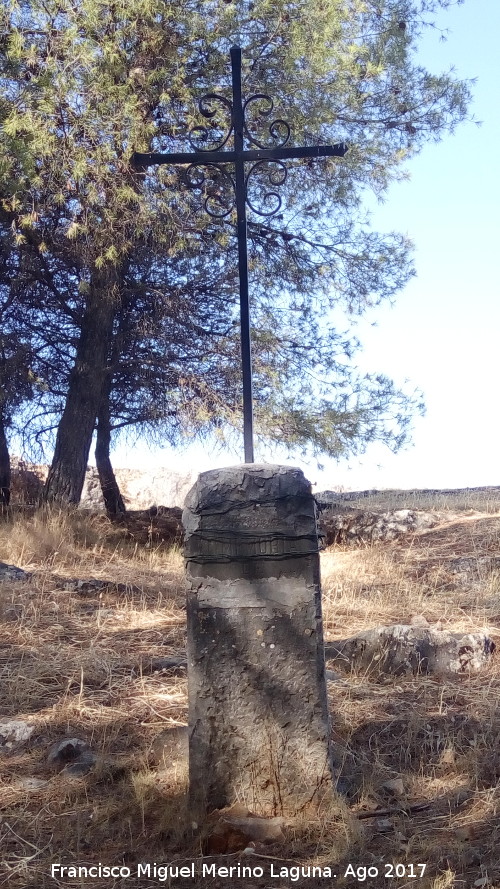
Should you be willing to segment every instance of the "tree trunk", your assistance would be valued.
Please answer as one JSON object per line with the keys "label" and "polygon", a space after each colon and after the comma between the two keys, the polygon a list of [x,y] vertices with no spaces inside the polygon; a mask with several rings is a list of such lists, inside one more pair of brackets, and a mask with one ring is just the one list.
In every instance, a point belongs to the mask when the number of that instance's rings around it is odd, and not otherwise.
{"label": "tree trunk", "polygon": [[107,369],[108,356],[118,295],[117,270],[113,269],[96,274],[92,283],[85,312],[83,318],[74,366],[71,372],[64,410],[59,424],[53,460],[47,480],[44,495],[46,500],[78,504],[80,500],[86,473],[87,463]]}
{"label": "tree trunk", "polygon": [[0,506],[8,506],[10,501],[11,472],[9,451],[6,437],[3,414],[0,410]]}
{"label": "tree trunk", "polygon": [[96,463],[103,497],[107,514],[110,519],[125,515],[126,509],[113,469],[110,458],[111,428],[109,405],[109,399],[111,383],[111,375],[109,374],[104,386],[98,415],[97,436],[95,452]]}

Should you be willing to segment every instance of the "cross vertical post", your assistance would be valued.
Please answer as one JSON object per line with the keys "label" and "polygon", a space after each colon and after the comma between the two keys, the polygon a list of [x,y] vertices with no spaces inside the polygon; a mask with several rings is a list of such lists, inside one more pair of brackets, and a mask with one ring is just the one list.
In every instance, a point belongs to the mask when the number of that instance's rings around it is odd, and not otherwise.
{"label": "cross vertical post", "polygon": [[[240,299],[240,327],[242,372],[244,449],[245,463],[254,463],[253,428],[253,400],[248,268],[246,204],[256,214],[268,218],[276,214],[282,205],[281,197],[274,191],[266,192],[261,200],[275,202],[270,210],[259,209],[249,195],[249,181],[254,173],[262,175],[266,164],[274,164],[274,174],[268,170],[267,176],[270,186],[283,185],[288,173],[282,160],[309,158],[324,156],[344,157],[348,149],[345,143],[323,146],[285,147],[290,135],[290,127],[286,121],[279,119],[269,124],[267,140],[275,141],[274,147],[270,147],[252,135],[245,117],[247,108],[253,102],[260,102],[264,107],[260,116],[270,114],[273,108],[273,100],[261,92],[242,100],[241,47],[234,46],[230,49],[232,78],[232,103],[221,94],[209,93],[201,98],[198,104],[200,112],[206,119],[214,121],[215,113],[210,106],[217,101],[231,116],[230,128],[225,136],[215,136],[207,127],[199,126],[191,129],[188,139],[194,151],[175,153],[133,153],[132,164],[137,171],[156,164],[183,165],[187,167],[184,173],[185,184],[194,189],[202,189],[208,180],[216,180],[216,172],[225,185],[230,184],[233,190],[236,213]],[[208,213],[219,220],[230,215],[234,208],[219,198],[219,210],[210,209],[209,200],[205,198],[204,205]],[[223,148],[233,134],[233,150]],[[200,141],[207,144],[211,138],[216,144],[212,147],[200,147]],[[234,180],[227,170],[227,165],[234,165]],[[254,147],[245,150],[245,139]],[[246,163],[252,164],[247,174],[245,167]],[[205,168],[206,172],[200,173],[199,168]],[[210,200],[217,200],[212,193]]]}
{"label": "cross vertical post", "polygon": [[232,74],[234,146],[237,157],[235,163],[235,189],[237,221],[238,258],[240,290],[240,329],[242,366],[244,457],[246,463],[254,463],[253,428],[252,363],[251,354],[248,267],[246,205],[245,170],[243,157],[244,137],[244,114],[242,100],[241,75],[241,47],[234,46],[230,49]]}

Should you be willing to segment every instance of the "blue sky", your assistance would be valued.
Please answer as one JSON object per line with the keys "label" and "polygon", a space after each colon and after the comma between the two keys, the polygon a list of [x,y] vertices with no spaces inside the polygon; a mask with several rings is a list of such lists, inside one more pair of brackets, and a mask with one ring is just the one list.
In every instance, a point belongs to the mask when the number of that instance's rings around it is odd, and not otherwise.
{"label": "blue sky", "polygon": [[[410,181],[393,185],[384,204],[373,209],[373,229],[407,232],[415,244],[417,277],[399,294],[394,307],[381,306],[360,322],[356,331],[364,347],[355,361],[363,371],[383,372],[402,385],[406,379],[423,390],[427,407],[426,416],[415,421],[412,447],[394,456],[383,446],[372,446],[363,457],[339,462],[323,461],[324,469],[320,473],[315,460],[308,464],[269,450],[257,454],[256,459],[300,465],[319,490],[341,485],[351,489],[401,487],[462,487],[500,484],[499,470],[500,304],[499,296],[500,254],[500,97],[498,63],[498,36],[500,32],[500,0],[470,0],[435,17],[438,25],[450,31],[443,43],[437,31],[428,31],[418,56],[429,70],[438,73],[453,66],[461,78],[477,78],[471,112],[482,125],[466,123],[437,145],[430,144],[409,165]],[[238,453],[213,453],[197,445],[180,454],[168,450],[150,451],[138,444],[133,448],[117,447],[114,456],[114,465],[141,468],[163,465],[184,471],[194,467],[197,471],[240,462]]]}

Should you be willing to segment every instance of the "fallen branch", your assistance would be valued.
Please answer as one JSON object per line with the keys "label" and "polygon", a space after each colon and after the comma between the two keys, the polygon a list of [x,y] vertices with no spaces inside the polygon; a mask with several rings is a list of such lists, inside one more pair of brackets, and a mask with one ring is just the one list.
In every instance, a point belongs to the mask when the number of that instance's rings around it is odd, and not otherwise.
{"label": "fallen branch", "polygon": [[371,812],[366,812],[354,813],[359,820],[382,816],[388,816],[398,814],[411,814],[415,812],[428,810],[431,806],[430,802],[423,804],[416,804],[409,806],[403,806],[381,809]]}

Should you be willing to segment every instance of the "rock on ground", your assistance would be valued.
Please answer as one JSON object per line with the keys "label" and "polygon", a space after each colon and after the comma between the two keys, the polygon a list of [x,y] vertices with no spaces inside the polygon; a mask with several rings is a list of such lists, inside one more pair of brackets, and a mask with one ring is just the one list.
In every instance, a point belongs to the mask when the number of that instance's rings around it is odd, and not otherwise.
{"label": "rock on ground", "polygon": [[29,581],[32,575],[28,573],[16,566],[1,562],[0,563],[0,582],[5,581]]}
{"label": "rock on ground", "polygon": [[325,645],[325,658],[334,662],[335,668],[347,671],[353,669],[366,671],[367,674],[389,674],[396,675],[419,674],[459,674],[479,671],[487,665],[496,647],[489,637],[482,632],[470,633],[454,633],[429,627],[402,625],[375,627],[349,639],[330,642]]}
{"label": "rock on ground", "polygon": [[48,765],[60,770],[69,763],[73,763],[79,759],[83,754],[87,755],[90,751],[90,745],[84,740],[77,738],[67,738],[54,743],[51,747],[48,753],[47,760]]}
{"label": "rock on ground", "polygon": [[34,730],[34,726],[23,720],[17,719],[2,719],[0,722],[0,749],[4,748],[9,749],[25,742],[30,738]]}
{"label": "rock on ground", "polygon": [[250,845],[260,844],[264,845],[284,841],[283,829],[286,821],[283,817],[259,817],[238,803],[229,809],[214,812],[208,817],[205,830],[205,835],[202,839],[202,846],[205,854],[230,854],[243,850]]}

